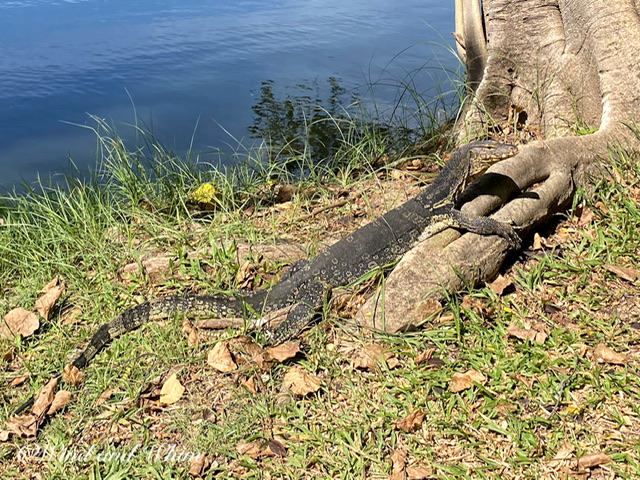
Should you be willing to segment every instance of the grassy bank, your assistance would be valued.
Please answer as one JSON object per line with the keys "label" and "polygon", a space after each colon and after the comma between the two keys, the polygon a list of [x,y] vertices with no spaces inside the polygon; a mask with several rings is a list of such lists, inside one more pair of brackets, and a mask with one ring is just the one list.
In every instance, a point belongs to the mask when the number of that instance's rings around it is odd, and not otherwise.
{"label": "grassy bank", "polygon": [[[324,310],[322,322],[304,334],[298,354],[282,360],[265,360],[239,328],[214,331],[193,326],[194,319],[177,318],[150,324],[119,339],[93,361],[82,384],[69,386],[74,401],[48,419],[34,439],[10,438],[0,443],[1,478],[190,478],[189,468],[208,478],[385,478],[395,471],[413,478],[562,478],[592,475],[596,478],[636,478],[640,473],[640,418],[637,363],[640,299],[635,269],[640,245],[638,198],[640,171],[637,160],[617,151],[607,173],[618,181],[596,181],[594,192],[580,196],[575,212],[562,217],[505,269],[506,287],[490,286],[456,295],[424,329],[401,336],[378,335],[355,328],[351,315],[372,282],[348,289]],[[2,287],[1,316],[18,306],[32,311],[44,285],[57,276],[65,282],[64,292],[50,315],[32,335],[1,341],[3,359],[0,422],[9,418],[13,408],[64,368],[65,363],[101,324],[135,303],[169,293],[221,293],[241,288],[258,289],[274,281],[291,261],[314,254],[326,242],[340,237],[410,197],[431,177],[439,156],[391,145],[379,129],[343,128],[343,140],[331,160],[319,165],[287,152],[286,162],[263,162],[278,155],[254,153],[233,170],[201,168],[173,156],[151,143],[143,150],[130,151],[108,127],[100,133],[105,163],[91,180],[68,179],[65,187],[41,188],[4,199],[0,213],[0,280]],[[224,374],[208,362],[215,346],[226,340],[236,366]],[[173,373],[184,388],[176,403],[162,403],[162,388]],[[453,392],[452,378],[470,369],[481,374],[470,388]],[[201,470],[189,455],[203,453],[209,464]],[[617,357],[599,345],[604,345],[626,357]],[[303,379],[292,390],[292,375]]]}

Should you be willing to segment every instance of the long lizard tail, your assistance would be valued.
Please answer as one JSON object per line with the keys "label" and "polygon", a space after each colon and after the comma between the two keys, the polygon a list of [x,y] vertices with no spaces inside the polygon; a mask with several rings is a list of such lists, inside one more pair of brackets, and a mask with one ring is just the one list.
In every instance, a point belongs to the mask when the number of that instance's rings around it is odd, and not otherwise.
{"label": "long lizard tail", "polygon": [[[117,316],[108,323],[104,324],[95,332],[85,350],[72,361],[71,365],[79,369],[86,368],[95,355],[114,339],[128,332],[136,329],[148,322],[166,318],[175,313],[180,312],[191,315],[200,315],[224,317],[237,316],[245,317],[250,309],[260,310],[264,301],[265,293],[259,292],[254,295],[235,297],[229,297],[221,295],[172,295],[158,298],[138,305],[129,309]],[[18,415],[32,406],[35,398],[32,396],[15,410],[14,415]]]}
{"label": "long lizard tail", "polygon": [[222,317],[245,316],[247,304],[253,305],[256,301],[247,301],[253,297],[236,298],[219,295],[170,295],[146,302],[129,309],[117,316],[108,323],[101,326],[92,337],[84,351],[73,360],[71,364],[78,369],[86,368],[91,359],[112,340],[127,332],[137,329],[145,323],[169,317],[171,315],[178,312],[191,315],[201,315]]}

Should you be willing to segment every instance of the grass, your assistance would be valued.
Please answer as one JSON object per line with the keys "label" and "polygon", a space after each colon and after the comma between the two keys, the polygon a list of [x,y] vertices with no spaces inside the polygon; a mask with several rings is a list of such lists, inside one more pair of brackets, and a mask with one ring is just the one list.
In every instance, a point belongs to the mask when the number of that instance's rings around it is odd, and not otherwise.
{"label": "grass", "polygon": [[[197,343],[184,332],[186,318],[151,323],[118,339],[94,359],[83,384],[69,386],[75,400],[42,426],[35,441],[13,438],[0,443],[1,478],[58,478],[190,478],[190,453],[205,453],[210,465],[201,476],[212,478],[388,478],[394,455],[404,451],[414,478],[509,479],[578,477],[577,458],[596,452],[607,452],[612,462],[585,468],[594,478],[637,478],[640,473],[637,349],[640,340],[638,280],[626,281],[607,266],[632,268],[638,263],[640,174],[637,160],[620,150],[611,156],[606,173],[619,181],[595,180],[593,192],[581,193],[572,212],[557,223],[540,247],[511,262],[504,273],[512,282],[510,293],[497,295],[489,286],[451,297],[444,310],[422,330],[399,336],[375,334],[355,329],[350,315],[362,292],[349,288],[339,305],[327,305],[321,323],[303,334],[302,353],[283,362],[258,363],[237,330],[199,331]],[[152,142],[131,152],[107,125],[98,125],[105,163],[90,180],[68,177],[64,186],[41,185],[20,195],[6,195],[0,211],[0,281],[3,286],[0,315],[18,306],[31,310],[41,288],[58,274],[68,286],[53,315],[33,336],[2,341],[1,420],[6,420],[21,401],[62,370],[69,356],[105,321],[139,301],[172,292],[224,293],[245,284],[255,289],[275,280],[289,259],[268,256],[260,246],[295,242],[301,251],[312,254],[326,237],[339,237],[403,200],[417,189],[412,172],[403,170],[408,152],[390,150],[377,130],[366,136],[344,127],[337,162],[317,166],[302,154],[296,161],[298,175],[281,163],[264,163],[260,152],[250,154],[235,170],[203,168],[176,158]],[[320,390],[301,397],[283,386],[284,376],[296,366],[321,380]],[[225,375],[206,365],[209,350],[227,339],[240,368]],[[170,405],[158,404],[158,389],[172,371],[186,389],[179,401]],[[483,374],[487,380],[455,394],[449,387],[453,374],[471,369]],[[549,332],[543,343],[521,340],[508,333],[510,325],[530,324]],[[601,342],[631,359],[623,366],[598,362],[593,353]],[[123,266],[166,258],[159,275],[137,271],[124,276]],[[396,423],[417,409],[427,413],[423,420],[406,432]],[[289,202],[277,200],[277,187],[295,182],[298,190]],[[362,365],[362,356],[374,344],[384,351],[383,360]],[[309,215],[318,206],[330,206],[349,193],[349,203]],[[256,246],[246,261],[235,256],[244,243]],[[206,182],[214,188],[208,198],[192,196]],[[390,160],[377,168],[374,160],[386,154]],[[89,459],[64,457],[75,452]],[[37,447],[51,455],[40,459]]]}

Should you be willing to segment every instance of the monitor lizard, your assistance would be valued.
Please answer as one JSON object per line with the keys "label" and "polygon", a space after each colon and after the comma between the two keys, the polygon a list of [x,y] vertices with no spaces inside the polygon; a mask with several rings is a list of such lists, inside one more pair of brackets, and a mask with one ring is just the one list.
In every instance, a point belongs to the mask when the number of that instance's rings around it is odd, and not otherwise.
{"label": "monitor lizard", "polygon": [[[433,182],[408,201],[355,231],[319,253],[314,259],[296,262],[274,287],[236,296],[210,295],[168,295],[132,307],[100,327],[92,337],[87,347],[70,364],[77,369],[84,369],[93,357],[113,339],[149,321],[164,318],[176,312],[214,317],[254,317],[252,328],[263,328],[267,320],[255,317],[286,307],[291,307],[284,321],[274,329],[266,329],[268,344],[278,344],[294,337],[309,325],[332,287],[344,286],[356,280],[371,270],[389,265],[397,260],[422,238],[432,235],[449,227],[459,228],[482,235],[498,235],[504,238],[511,248],[518,248],[521,240],[512,226],[487,217],[471,218],[464,215],[456,208],[459,196],[469,182],[481,174],[492,164],[517,154],[517,147],[488,140],[471,142],[457,150]],[[16,412],[24,411],[29,405],[29,399]]]}

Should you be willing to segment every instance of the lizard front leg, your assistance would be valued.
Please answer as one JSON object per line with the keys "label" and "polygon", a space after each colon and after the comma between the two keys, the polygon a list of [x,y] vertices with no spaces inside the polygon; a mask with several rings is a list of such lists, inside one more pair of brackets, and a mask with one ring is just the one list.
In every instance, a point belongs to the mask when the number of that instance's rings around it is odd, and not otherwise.
{"label": "lizard front leg", "polygon": [[507,223],[503,222],[487,217],[470,217],[455,209],[451,209],[448,214],[452,220],[452,226],[455,228],[461,228],[470,232],[483,235],[497,235],[507,240],[511,248],[518,249],[521,244],[521,240],[514,227]]}

